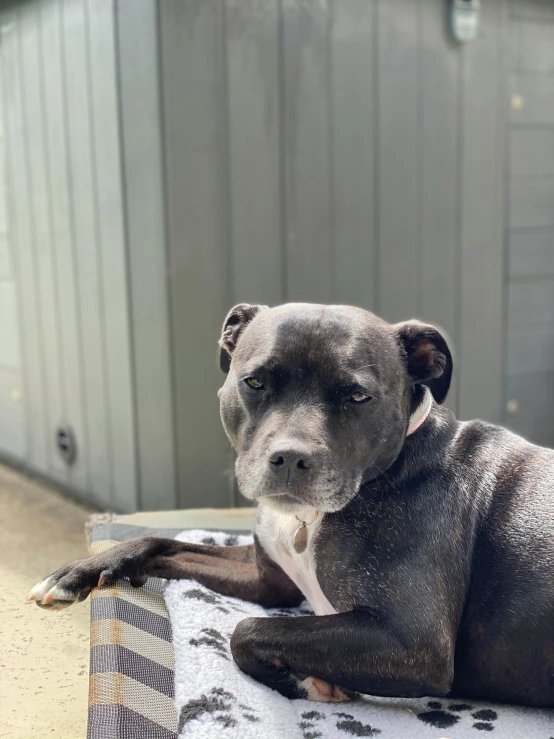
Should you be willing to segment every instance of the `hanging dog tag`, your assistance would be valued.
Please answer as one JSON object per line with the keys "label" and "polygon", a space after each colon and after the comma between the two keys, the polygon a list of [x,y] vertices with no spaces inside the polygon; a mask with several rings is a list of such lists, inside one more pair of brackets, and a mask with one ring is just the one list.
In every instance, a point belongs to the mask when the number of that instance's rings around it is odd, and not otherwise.
{"label": "hanging dog tag", "polygon": [[293,536],[292,543],[294,549],[296,553],[301,554],[305,551],[307,547],[308,537],[308,532],[307,525],[305,521],[300,521],[298,527],[295,532]]}

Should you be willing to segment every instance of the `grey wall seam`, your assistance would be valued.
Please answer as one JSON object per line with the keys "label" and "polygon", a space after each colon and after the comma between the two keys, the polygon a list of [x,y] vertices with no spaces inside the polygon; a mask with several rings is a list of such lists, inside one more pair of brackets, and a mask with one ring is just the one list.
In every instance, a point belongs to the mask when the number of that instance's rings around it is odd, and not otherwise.
{"label": "grey wall seam", "polygon": [[416,112],[416,180],[418,184],[415,195],[416,199],[416,247],[418,255],[417,270],[417,278],[418,284],[416,309],[418,318],[423,318],[423,280],[424,258],[423,235],[423,217],[425,181],[423,175],[423,165],[426,149],[423,122],[423,109],[425,102],[423,98],[424,85],[422,57],[423,51],[423,23],[422,4],[418,2],[416,27],[417,39],[416,52],[417,88],[422,93],[418,95],[416,103],[417,107]]}
{"label": "grey wall seam", "polygon": [[[222,55],[221,53],[222,70],[221,68],[223,91],[221,103],[224,133],[222,147],[222,158],[225,174],[222,179],[225,183],[225,212],[223,219],[226,224],[226,247],[225,252],[227,264],[226,271],[228,276],[227,285],[228,294],[227,301],[230,308],[235,299],[234,271],[232,267],[233,235],[233,218],[231,176],[230,120],[229,81],[228,45],[227,35],[228,31],[227,0],[220,0],[221,16]],[[237,503],[235,485],[235,477],[233,473],[233,466],[231,465],[227,476],[228,482],[228,502],[230,507],[236,507]],[[232,458],[228,454],[230,463]],[[223,323],[223,315],[220,319]],[[214,346],[216,338],[214,336]]]}
{"label": "grey wall seam", "polygon": [[52,215],[48,199],[47,145],[44,126],[45,112],[41,87],[39,44],[39,17],[37,4],[31,4],[24,9],[21,27],[22,80],[24,89],[30,186],[29,203],[34,223],[34,243],[38,289],[39,310],[41,318],[40,335],[36,340],[37,345],[42,341],[44,356],[45,397],[43,401],[46,407],[44,416],[47,423],[45,442],[49,452],[46,466],[53,474],[65,477],[68,469],[57,452],[53,430],[63,415],[63,404],[61,398],[59,336],[60,327],[56,317],[56,301],[53,265]]}
{"label": "grey wall seam", "polygon": [[498,35],[497,58],[498,74],[499,78],[496,91],[495,127],[496,131],[495,144],[495,170],[494,174],[495,196],[495,210],[497,217],[494,222],[494,240],[499,239],[499,257],[501,261],[500,270],[501,285],[499,327],[500,333],[499,344],[498,370],[500,390],[499,394],[495,422],[500,424],[504,419],[504,404],[505,390],[507,383],[507,374],[504,370],[508,319],[506,308],[508,297],[507,293],[506,268],[506,240],[504,230],[504,202],[507,170],[509,159],[507,155],[509,143],[506,134],[507,119],[504,114],[506,94],[507,90],[504,51],[507,35],[507,9],[506,0],[502,0],[499,12],[499,20],[501,29]]}
{"label": "grey wall seam", "polygon": [[173,287],[171,251],[169,240],[169,204],[167,194],[167,148],[165,118],[165,98],[162,49],[162,35],[160,11],[160,0],[154,0],[156,4],[155,21],[156,25],[155,34],[158,89],[158,112],[160,143],[160,156],[163,220],[163,246],[166,269],[165,275],[166,283],[166,299],[168,343],[169,353],[169,380],[171,399],[172,454],[174,473],[174,504],[179,506],[179,500],[182,483],[178,452],[179,448],[179,425],[177,421],[176,409],[177,405],[175,401],[177,393],[175,345],[176,340],[175,331],[175,318],[172,306],[172,291]]}
{"label": "grey wall seam", "polygon": [[[13,157],[10,147],[10,140],[7,134],[9,130],[8,107],[6,100],[6,82],[5,78],[6,72],[5,49],[4,43],[0,43],[0,59],[2,79],[2,109],[1,113],[3,122],[5,151],[6,155],[6,178],[7,200],[9,204],[9,215],[7,219],[7,232],[10,245],[9,249],[12,260],[17,304],[19,336],[22,337],[25,333],[25,321],[21,288],[21,269],[17,245],[17,220],[14,202]],[[20,341],[21,373],[23,388],[25,449],[25,457],[24,462],[28,461],[31,448],[29,412],[27,402],[29,383],[27,352],[24,340]],[[0,34],[4,34],[4,26],[0,19]]]}
{"label": "grey wall seam", "polygon": [[500,325],[501,330],[499,363],[500,383],[500,405],[496,422],[502,424],[504,416],[504,401],[507,383],[507,376],[504,370],[507,347],[507,329],[508,317],[505,308],[508,299],[506,275],[508,263],[507,257],[508,245],[504,228],[505,220],[505,214],[509,213],[506,184],[508,181],[510,156],[508,156],[509,144],[507,116],[505,114],[508,87],[506,69],[506,47],[508,36],[509,21],[507,0],[503,0],[500,15],[502,31],[499,35],[498,62],[500,73],[497,106],[497,128],[498,134],[496,179],[497,201],[499,234],[501,242],[500,248],[502,277],[502,287]]}
{"label": "grey wall seam", "polygon": [[[61,78],[63,109],[64,141],[66,172],[66,176],[68,184],[69,227],[73,257],[72,261],[74,285],[79,285],[78,277],[79,269],[75,245],[76,241],[76,232],[73,189],[70,185],[72,181],[71,170],[71,151],[70,140],[71,134],[68,119],[67,84],[66,70],[67,66],[65,43],[63,0],[60,0],[59,8],[60,34]],[[83,342],[81,333],[82,321],[82,314],[80,302],[76,295],[75,308],[77,316],[78,339],[80,362],[80,380],[83,391],[83,432],[84,438],[83,447],[89,449],[89,430],[88,407],[85,397],[86,389],[85,376],[83,362],[84,357]],[[86,454],[86,468],[87,490],[92,491],[92,476],[89,455]]]}
{"label": "grey wall seam", "polygon": [[326,25],[326,42],[327,46],[326,63],[327,91],[327,116],[328,120],[327,128],[328,184],[329,223],[329,302],[336,303],[336,270],[337,248],[337,234],[335,172],[334,122],[333,67],[333,25],[335,21],[334,4],[336,0],[327,0]]}
{"label": "grey wall seam", "polygon": [[46,129],[46,110],[44,68],[46,62],[44,58],[43,33],[43,28],[40,10],[40,4],[37,4],[36,9],[38,21],[37,25],[38,55],[40,61],[39,78],[40,104],[43,113],[41,122],[44,145],[45,165],[45,175],[46,175],[49,230],[53,265],[52,273],[54,282],[53,289],[55,297],[55,320],[58,326],[57,336],[58,370],[60,374],[60,391],[63,419],[67,418],[67,399],[65,379],[65,372],[63,358],[63,332],[61,328],[61,315],[58,279],[58,258],[54,235],[54,230],[52,200],[51,169],[51,162]]}
{"label": "grey wall seam", "polygon": [[381,250],[380,223],[380,205],[381,201],[379,189],[381,162],[380,137],[380,114],[379,51],[379,8],[380,0],[375,0],[373,8],[372,30],[373,50],[373,73],[370,82],[372,88],[374,104],[373,127],[373,192],[374,222],[373,226],[374,254],[374,273],[373,277],[374,287],[374,303],[372,307],[373,312],[379,313],[381,309],[381,287],[380,283],[381,263],[380,254]]}
{"label": "grey wall seam", "polygon": [[[73,244],[70,227],[70,183],[68,177],[67,145],[64,115],[63,86],[63,65],[61,45],[62,21],[60,1],[41,5],[41,23],[43,50],[49,40],[50,62],[42,67],[47,137],[47,151],[51,166],[49,174],[51,181],[52,193],[56,193],[56,200],[51,200],[52,220],[56,254],[61,255],[55,262],[60,313],[60,346],[62,354],[64,382],[64,390],[66,398],[66,418],[61,419],[69,422],[76,433],[79,444],[75,466],[68,470],[68,475],[74,483],[78,479],[81,490],[87,490],[88,449],[81,443],[84,439],[83,426],[86,421],[82,380],[83,367],[78,342],[78,298],[73,266]],[[56,185],[60,191],[56,192]],[[53,119],[56,125],[52,126]]]}
{"label": "grey wall seam", "polygon": [[288,232],[288,220],[286,196],[287,176],[285,157],[286,157],[286,139],[285,90],[284,40],[284,0],[278,0],[277,4],[278,20],[278,104],[279,128],[279,184],[281,228],[281,276],[282,292],[281,299],[284,304],[288,299],[288,261],[287,254]]}
{"label": "grey wall seam", "polygon": [[[229,141],[230,136],[229,83],[228,42],[227,36],[228,32],[228,17],[226,0],[219,0],[221,19],[221,62],[222,94],[220,102],[222,113],[224,134],[222,147],[222,159],[224,171],[223,181],[225,190],[224,203],[224,221],[226,225],[226,258],[227,289],[229,309],[236,298],[235,294],[234,273],[231,256],[234,247],[233,230],[233,210],[232,205],[233,195],[231,185],[231,170],[232,166]],[[222,315],[222,323],[224,318]]]}
{"label": "grey wall seam", "polygon": [[511,22],[506,1],[502,7],[502,14],[501,21],[504,32],[500,35],[499,50],[499,68],[501,72],[500,94],[497,106],[498,125],[502,128],[502,145],[499,149],[501,160],[503,164],[503,175],[497,183],[501,193],[501,211],[500,216],[502,247],[502,304],[501,327],[501,356],[502,368],[500,380],[501,388],[501,405],[498,422],[504,423],[506,419],[505,411],[507,398],[508,374],[505,369],[508,349],[507,345],[508,327],[508,305],[509,263],[508,259],[509,249],[509,230],[508,226],[511,173],[510,139],[509,134],[510,125],[506,111],[508,95],[507,77],[509,73],[505,48],[508,28]]}
{"label": "grey wall seam", "polygon": [[106,344],[107,332],[104,277],[102,261],[101,238],[102,238],[99,221],[98,184],[98,176],[97,172],[94,109],[94,98],[92,92],[90,33],[89,5],[87,0],[83,0],[85,26],[84,30],[85,44],[85,69],[87,89],[87,94],[89,101],[88,111],[89,125],[89,143],[91,163],[91,177],[93,193],[92,202],[94,217],[94,240],[99,289],[99,319],[102,330],[102,348],[103,402],[106,421],[106,446],[109,469],[109,499],[112,504],[115,498],[114,481],[113,436],[113,424],[111,403],[109,401],[109,376],[107,362],[108,348]]}
{"label": "grey wall seam", "polygon": [[117,112],[117,123],[119,147],[121,152],[120,163],[120,177],[122,192],[123,237],[124,241],[125,271],[126,290],[128,307],[127,326],[129,338],[129,346],[131,361],[131,371],[130,375],[133,425],[133,440],[135,451],[134,470],[136,483],[137,507],[138,511],[143,508],[138,423],[138,409],[136,371],[136,351],[133,318],[133,298],[131,280],[129,227],[128,198],[128,190],[124,159],[122,96],[121,69],[119,34],[119,25],[118,2],[115,0],[111,7],[114,17],[113,31],[114,35],[114,52],[116,68]]}
{"label": "grey wall seam", "polygon": [[[462,288],[462,253],[463,183],[463,153],[465,144],[464,137],[464,129],[462,118],[465,97],[464,84],[465,77],[464,72],[465,56],[464,51],[460,49],[458,59],[458,73],[457,77],[458,93],[457,99],[458,107],[457,154],[456,201],[456,233],[455,256],[456,287],[455,302],[455,335],[454,339],[457,347],[461,347],[461,310]],[[461,386],[461,375],[463,368],[461,357],[453,357],[458,366],[453,368],[458,379],[455,386],[456,394],[455,401],[456,415],[460,416]]]}
{"label": "grey wall seam", "polygon": [[[45,400],[43,404],[44,419],[42,420],[45,436],[45,456],[48,467],[52,466],[50,447],[48,443],[50,425],[49,408],[46,390],[47,384],[45,376],[45,358],[43,316],[39,306],[41,299],[40,281],[37,274],[38,267],[36,225],[32,217],[29,225],[31,248],[34,262],[32,272],[33,288],[37,297],[36,304],[36,319],[39,330],[38,352],[41,358],[40,383],[40,390]],[[26,196],[26,200],[32,213],[35,206],[32,202],[31,194],[28,129],[26,99],[24,79],[25,74],[22,56],[21,27],[20,8],[16,8],[16,23],[16,43],[19,71],[19,75],[22,125],[23,129],[25,170],[24,177]]]}
{"label": "grey wall seam", "polygon": [[127,179],[125,175],[125,169],[123,141],[123,125],[121,75],[121,64],[119,42],[119,15],[117,11],[117,0],[111,5],[114,16],[113,28],[116,70],[117,110],[117,126],[119,147],[122,154],[119,160],[121,183],[121,204],[123,212],[123,235],[125,255],[125,282],[127,297],[127,327],[129,334],[129,348],[131,359],[131,373],[130,377],[133,419],[133,441],[135,449],[135,463],[134,461],[137,501],[137,509],[142,510],[142,491],[139,446],[137,396],[135,338],[133,323],[133,296],[131,284],[131,270],[129,248],[129,213],[127,205]]}
{"label": "grey wall seam", "polygon": [[[118,28],[120,69],[122,89],[121,103],[124,163],[127,181],[128,234],[135,356],[135,372],[139,451],[141,470],[141,500],[144,507],[173,508],[175,503],[175,468],[172,414],[171,376],[167,303],[168,268],[163,248],[169,237],[164,219],[162,156],[160,133],[160,100],[156,61],[155,17],[157,8],[152,0],[121,0],[118,4]],[[162,22],[168,3],[160,4]],[[166,159],[168,168],[174,163]]]}

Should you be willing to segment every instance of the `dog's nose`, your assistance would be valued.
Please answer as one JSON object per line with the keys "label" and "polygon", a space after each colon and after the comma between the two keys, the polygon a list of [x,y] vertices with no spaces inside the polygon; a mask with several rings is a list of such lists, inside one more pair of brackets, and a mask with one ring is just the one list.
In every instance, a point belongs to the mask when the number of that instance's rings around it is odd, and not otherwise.
{"label": "dog's nose", "polygon": [[306,473],[313,465],[313,460],[308,450],[304,449],[288,447],[282,447],[272,450],[269,459],[270,467],[279,475],[285,477],[289,480]]}

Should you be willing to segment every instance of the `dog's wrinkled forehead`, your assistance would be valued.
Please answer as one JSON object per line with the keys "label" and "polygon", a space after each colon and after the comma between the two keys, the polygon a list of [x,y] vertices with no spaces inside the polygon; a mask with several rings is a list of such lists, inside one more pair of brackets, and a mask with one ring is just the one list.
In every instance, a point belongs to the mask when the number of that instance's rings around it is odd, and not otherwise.
{"label": "dog's wrinkled forehead", "polygon": [[[394,346],[388,324],[367,311],[355,308],[339,306],[325,306],[302,304],[289,304],[260,312],[245,332],[237,348],[234,360],[235,368],[242,372],[255,371],[260,367],[276,365],[307,368],[313,372],[334,373],[346,369],[357,369],[356,365],[369,360],[375,352],[388,354]],[[376,366],[376,374],[380,373]]]}

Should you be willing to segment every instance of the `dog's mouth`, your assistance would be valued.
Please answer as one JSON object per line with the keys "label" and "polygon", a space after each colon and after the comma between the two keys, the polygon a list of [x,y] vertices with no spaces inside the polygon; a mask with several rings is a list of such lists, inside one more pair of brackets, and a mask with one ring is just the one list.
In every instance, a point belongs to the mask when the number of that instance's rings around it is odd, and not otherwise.
{"label": "dog's mouth", "polygon": [[293,494],[286,492],[282,492],[265,495],[262,495],[257,498],[257,501],[269,507],[282,512],[289,512],[294,513],[302,508],[311,507],[317,508],[309,500],[303,499]]}
{"label": "dog's mouth", "polygon": [[243,490],[239,484],[239,489],[245,497],[267,506],[280,512],[295,513],[307,507],[326,513],[336,512],[347,506],[356,494],[361,484],[361,475],[359,480],[351,480],[341,485],[334,486],[330,489],[324,490],[320,488],[299,490],[296,485],[293,490],[267,490],[263,489],[256,491]]}
{"label": "dog's mouth", "polygon": [[344,497],[340,496],[336,496],[328,498],[316,498],[308,497],[300,498],[287,493],[264,496],[258,496],[257,502],[275,510],[279,512],[296,514],[309,508],[324,513],[334,513],[343,509],[351,500],[355,496],[349,495]]}

